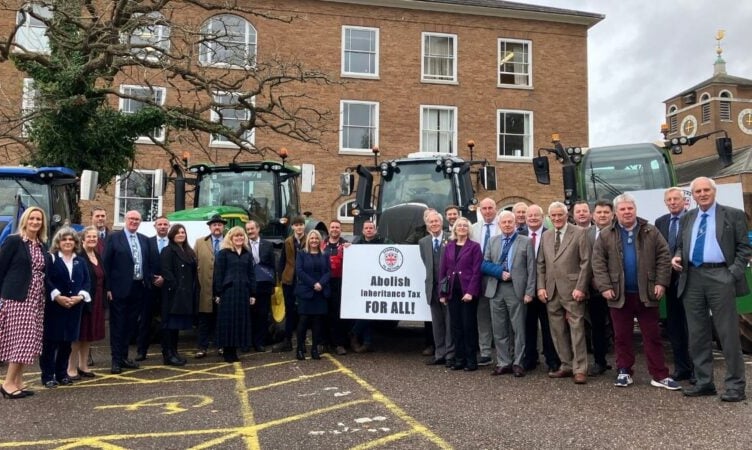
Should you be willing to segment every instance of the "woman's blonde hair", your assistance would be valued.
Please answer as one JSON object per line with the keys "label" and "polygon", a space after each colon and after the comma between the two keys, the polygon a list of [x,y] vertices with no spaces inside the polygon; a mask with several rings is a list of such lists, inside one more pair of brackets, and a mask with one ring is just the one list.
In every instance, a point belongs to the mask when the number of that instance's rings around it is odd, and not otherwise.
{"label": "woman's blonde hair", "polygon": [[315,230],[311,230],[305,237],[305,241],[303,245],[303,249],[306,253],[310,253],[310,246],[309,244],[310,238],[313,234],[319,238],[319,245],[320,245],[322,240],[323,240],[322,236],[319,231]]}
{"label": "woman's blonde hair", "polygon": [[40,212],[42,216],[42,224],[37,236],[37,239],[41,242],[46,242],[48,238],[47,233],[47,220],[46,215],[43,209],[39,207],[35,206],[31,206],[26,209],[21,216],[19,221],[18,232],[22,237],[28,237],[26,234],[26,230],[28,223],[30,215],[34,212]]}
{"label": "woman's blonde hair", "polygon": [[234,226],[227,232],[221,244],[221,249],[234,249],[234,246],[232,242],[232,238],[238,235],[242,235],[244,238],[244,242],[243,247],[248,251],[247,239],[247,235],[243,227],[238,226]]}
{"label": "woman's blonde hair", "polygon": [[470,229],[472,225],[468,219],[464,217],[459,217],[455,222],[453,226],[452,227],[450,239],[452,240],[456,240],[457,239],[456,232],[457,225],[462,222],[463,224],[464,222],[467,226],[469,230]]}
{"label": "woman's blonde hair", "polygon": [[68,237],[72,237],[75,242],[75,246],[72,253],[78,253],[81,249],[81,240],[78,233],[71,227],[66,226],[61,228],[56,232],[54,236],[49,250],[51,254],[57,253],[60,249],[60,243],[62,239]]}

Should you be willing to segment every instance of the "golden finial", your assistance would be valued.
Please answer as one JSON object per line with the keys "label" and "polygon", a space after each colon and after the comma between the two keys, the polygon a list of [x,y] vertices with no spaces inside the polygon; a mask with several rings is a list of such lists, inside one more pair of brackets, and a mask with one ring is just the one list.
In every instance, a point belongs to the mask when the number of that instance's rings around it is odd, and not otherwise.
{"label": "golden finial", "polygon": [[716,52],[719,57],[720,57],[723,51],[721,47],[721,40],[723,40],[725,36],[725,30],[718,30],[716,34],[715,38],[717,41],[717,47]]}

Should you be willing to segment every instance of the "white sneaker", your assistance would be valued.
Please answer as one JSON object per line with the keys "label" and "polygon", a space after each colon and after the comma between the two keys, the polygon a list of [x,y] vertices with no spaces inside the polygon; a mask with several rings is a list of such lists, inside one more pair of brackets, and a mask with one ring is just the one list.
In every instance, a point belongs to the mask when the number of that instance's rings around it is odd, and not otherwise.
{"label": "white sneaker", "polygon": [[623,369],[619,369],[618,375],[614,383],[614,386],[621,387],[627,387],[633,384],[633,380],[631,376],[628,371],[629,370]]}
{"label": "white sneaker", "polygon": [[678,390],[682,389],[681,385],[680,385],[670,377],[668,377],[659,381],[655,380],[651,380],[651,386],[664,388],[670,390]]}

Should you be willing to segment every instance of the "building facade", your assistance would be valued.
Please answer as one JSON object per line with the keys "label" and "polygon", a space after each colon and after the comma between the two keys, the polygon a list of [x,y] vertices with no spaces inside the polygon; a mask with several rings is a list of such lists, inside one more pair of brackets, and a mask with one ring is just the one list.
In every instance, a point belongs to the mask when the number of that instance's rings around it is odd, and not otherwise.
{"label": "building facade", "polygon": [[[372,161],[372,147],[379,147],[382,159],[394,159],[416,151],[446,152],[470,159],[466,141],[475,141],[474,159],[486,159],[497,168],[498,190],[486,194],[479,186],[478,199],[491,195],[502,209],[520,200],[545,204],[562,197],[561,176],[554,170],[551,186],[536,185],[531,161],[541,147],[550,147],[550,133],[559,133],[567,142],[588,143],[587,30],[604,18],[597,14],[494,0],[449,0],[427,1],[391,0],[286,0],[253,2],[258,15],[235,11],[201,10],[188,5],[161,13],[166,20],[140,39],[154,39],[155,34],[173,50],[212,69],[212,56],[175,41],[179,29],[210,30],[219,16],[234,21],[238,48],[253,52],[260,63],[274,58],[297,63],[325,74],[331,82],[306,86],[299,101],[332,113],[318,144],[304,143],[263,130],[248,137],[257,148],[267,149],[266,159],[275,159],[274,151],[283,147],[289,150],[288,164],[315,164],[315,191],[301,194],[302,211],[311,211],[317,218],[350,221],[348,206],[353,199],[339,196],[339,174],[347,167]],[[237,156],[238,146],[211,134],[159,129],[138,140],[138,155],[132,172],[116,178],[99,193],[95,203],[104,206],[117,227],[128,209],[141,209],[147,219],[174,210],[173,160],[167,158],[159,143],[169,141],[174,152],[189,151],[189,162],[227,163]],[[227,124],[247,120],[250,112],[231,106],[238,92],[194,92],[178,79],[167,79],[156,69],[117,73],[113,84],[123,96],[111,99],[123,112],[140,108],[139,95],[148,96],[153,103],[192,106],[192,96],[214,95],[214,103],[227,104],[227,108],[209,108],[204,115]],[[0,64],[0,81],[4,89],[6,108],[22,111],[33,109],[32,82],[7,62]],[[2,14],[1,32],[20,26],[16,36],[30,48],[43,44],[44,27],[31,20],[20,23],[18,14],[8,10]],[[0,164],[16,163],[12,149],[0,157]]]}

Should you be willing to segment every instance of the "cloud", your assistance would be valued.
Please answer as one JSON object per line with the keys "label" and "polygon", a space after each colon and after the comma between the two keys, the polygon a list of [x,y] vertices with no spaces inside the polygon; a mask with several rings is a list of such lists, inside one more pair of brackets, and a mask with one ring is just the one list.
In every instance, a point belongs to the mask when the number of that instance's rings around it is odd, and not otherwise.
{"label": "cloud", "polygon": [[720,29],[725,30],[726,36],[722,43],[723,57],[727,64],[727,72],[731,75],[752,79],[752,64],[746,44],[752,40],[752,28],[748,23],[752,13],[752,2],[733,0],[717,0],[711,3],[692,0],[624,0],[620,1],[576,0],[534,0],[527,3],[605,14],[606,18],[590,29],[588,39],[590,146],[611,145],[653,141],[660,138],[659,127],[665,120],[664,100],[711,77],[716,56],[715,33]]}

